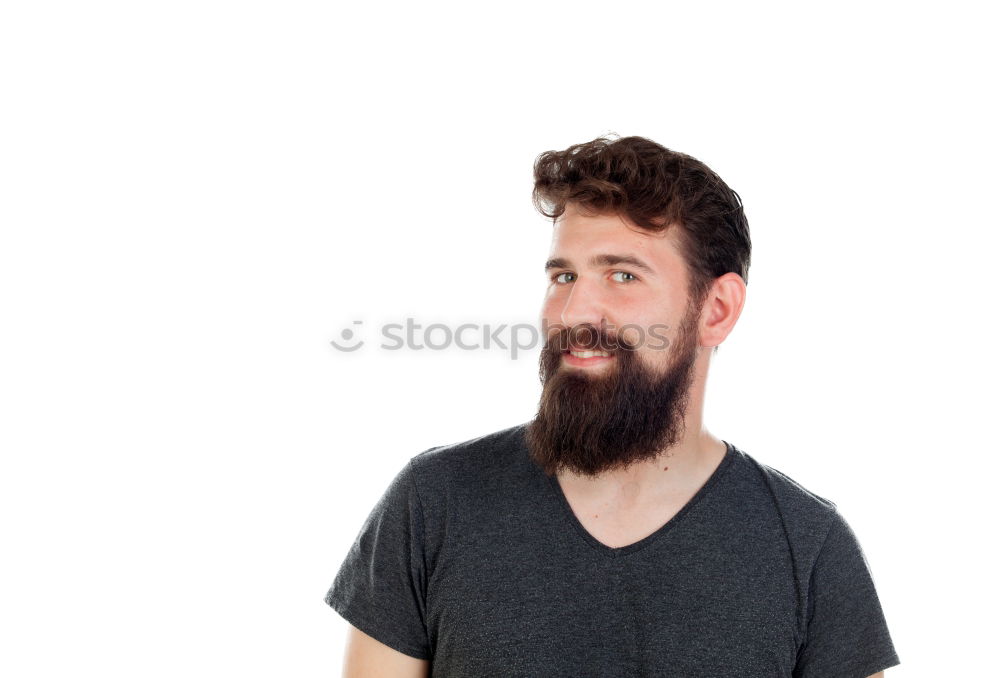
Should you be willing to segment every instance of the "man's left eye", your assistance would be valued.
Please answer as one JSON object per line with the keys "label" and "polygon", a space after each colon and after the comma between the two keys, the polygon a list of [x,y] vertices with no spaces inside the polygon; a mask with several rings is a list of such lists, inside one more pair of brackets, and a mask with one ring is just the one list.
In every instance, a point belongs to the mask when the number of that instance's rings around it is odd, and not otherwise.
{"label": "man's left eye", "polygon": [[611,276],[619,282],[629,282],[638,279],[634,275],[628,272],[622,271],[615,271]]}

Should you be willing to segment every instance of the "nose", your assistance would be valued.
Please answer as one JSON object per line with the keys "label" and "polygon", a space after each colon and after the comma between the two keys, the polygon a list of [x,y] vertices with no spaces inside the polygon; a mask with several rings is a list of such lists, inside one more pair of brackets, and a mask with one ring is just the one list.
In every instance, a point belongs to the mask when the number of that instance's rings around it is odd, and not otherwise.
{"label": "nose", "polygon": [[591,324],[597,327],[602,327],[607,320],[607,310],[604,297],[597,285],[581,278],[574,282],[561,312],[560,319],[565,328],[570,329],[581,324]]}

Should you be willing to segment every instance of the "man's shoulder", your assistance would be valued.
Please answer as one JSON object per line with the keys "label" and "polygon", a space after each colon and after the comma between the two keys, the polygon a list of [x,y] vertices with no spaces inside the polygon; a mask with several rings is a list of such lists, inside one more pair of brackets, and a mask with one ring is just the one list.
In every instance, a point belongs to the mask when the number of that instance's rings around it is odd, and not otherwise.
{"label": "man's shoulder", "polygon": [[801,531],[814,536],[823,535],[837,512],[837,506],[835,502],[808,489],[804,485],[783,472],[769,465],[759,461],[745,451],[739,450],[740,457],[744,460],[747,471],[748,482],[754,485],[767,502],[773,505],[788,530]]}
{"label": "man's shoulder", "polygon": [[425,483],[434,484],[461,481],[476,481],[486,477],[493,477],[512,468],[523,470],[528,457],[524,441],[524,430],[528,424],[523,423],[473,438],[430,448],[413,456],[409,463],[415,475]]}
{"label": "man's shoulder", "polygon": [[414,465],[422,466],[463,463],[478,460],[488,456],[492,457],[499,452],[508,452],[520,445],[523,439],[523,433],[526,423],[520,424],[469,439],[433,447],[416,454],[411,460]]}
{"label": "man's shoulder", "polygon": [[760,477],[771,489],[781,494],[781,498],[802,507],[812,507],[828,511],[836,508],[836,503],[808,489],[802,484],[785,473],[769,465],[759,461],[744,451],[742,454],[751,466],[755,468]]}

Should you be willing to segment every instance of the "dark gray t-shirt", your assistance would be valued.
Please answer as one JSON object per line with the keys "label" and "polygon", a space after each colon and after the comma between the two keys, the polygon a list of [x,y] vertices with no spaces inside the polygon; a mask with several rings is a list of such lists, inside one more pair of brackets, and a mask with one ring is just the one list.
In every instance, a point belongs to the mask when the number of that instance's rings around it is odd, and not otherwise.
{"label": "dark gray t-shirt", "polygon": [[855,536],[832,502],[817,496],[727,442],[727,452],[719,467],[685,507],[653,534],[622,548],[607,547],[587,532],[574,515],[556,479],[545,476],[529,458],[521,425],[465,442],[433,448],[415,456],[396,477],[365,522],[325,600],[356,628],[404,654],[431,661],[431,676],[484,678],[494,676],[612,678],[637,676],[863,678],[899,663],[865,557]]}

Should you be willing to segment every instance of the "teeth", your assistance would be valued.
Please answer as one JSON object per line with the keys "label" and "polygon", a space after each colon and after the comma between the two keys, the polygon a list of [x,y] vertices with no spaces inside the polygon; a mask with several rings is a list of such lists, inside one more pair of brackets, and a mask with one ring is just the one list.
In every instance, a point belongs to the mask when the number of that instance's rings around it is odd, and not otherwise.
{"label": "teeth", "polygon": [[569,351],[574,356],[580,358],[603,357],[608,357],[611,355],[609,353],[602,351]]}

